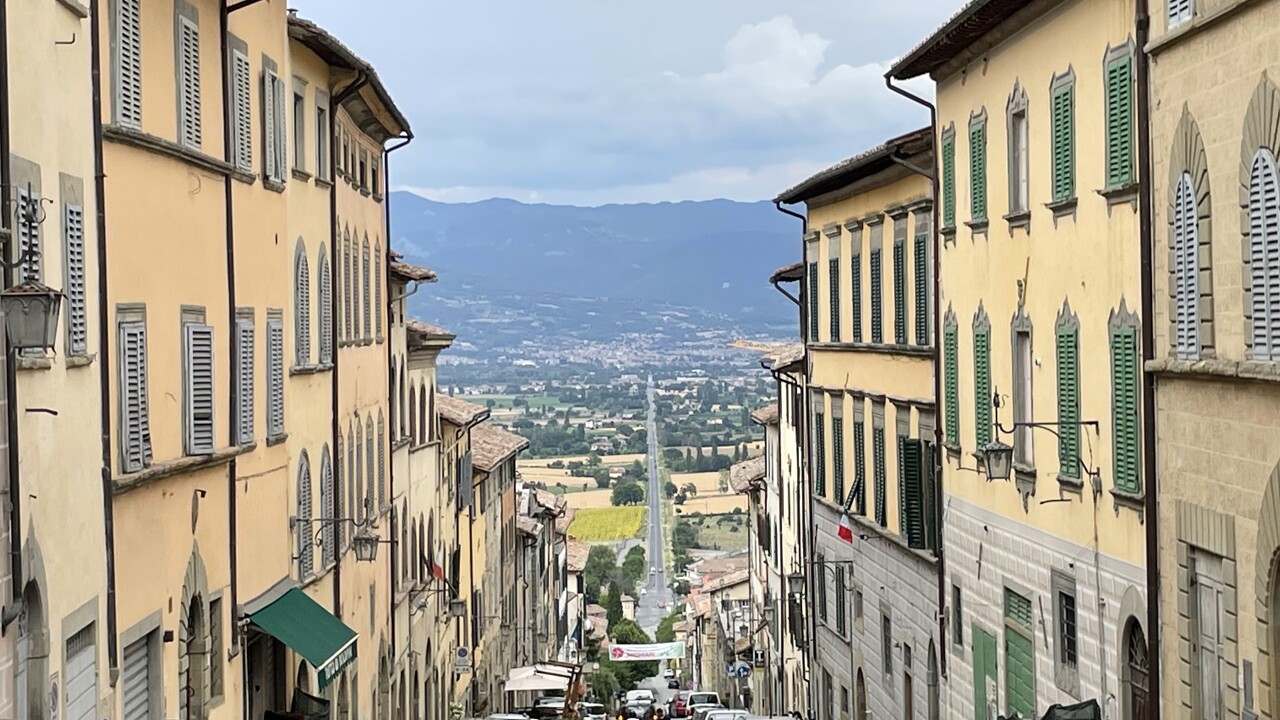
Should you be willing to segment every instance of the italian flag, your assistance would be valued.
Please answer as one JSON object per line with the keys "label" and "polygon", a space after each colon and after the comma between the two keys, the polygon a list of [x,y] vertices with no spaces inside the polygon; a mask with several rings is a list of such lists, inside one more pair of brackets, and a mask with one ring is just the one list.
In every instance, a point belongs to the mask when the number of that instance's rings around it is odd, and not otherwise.
{"label": "italian flag", "polygon": [[853,545],[854,537],[851,519],[847,513],[843,513],[839,524],[838,535],[841,539]]}

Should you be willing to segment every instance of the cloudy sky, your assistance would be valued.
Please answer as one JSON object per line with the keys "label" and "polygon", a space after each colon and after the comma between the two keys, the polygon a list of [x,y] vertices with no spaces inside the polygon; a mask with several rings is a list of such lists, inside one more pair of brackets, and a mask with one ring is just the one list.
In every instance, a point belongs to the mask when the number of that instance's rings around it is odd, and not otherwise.
{"label": "cloudy sky", "polygon": [[[601,0],[470,0],[460,3],[417,0],[293,0],[301,14],[319,22],[374,65],[413,125],[416,141],[392,157],[392,184],[437,200],[463,202],[503,196],[523,201],[585,205],[725,198],[751,200],[768,198],[814,171],[928,121],[923,109],[885,90],[882,77],[889,63],[932,31],[961,5],[961,0],[648,0],[630,3]],[[913,87],[929,94],[928,84]]]}

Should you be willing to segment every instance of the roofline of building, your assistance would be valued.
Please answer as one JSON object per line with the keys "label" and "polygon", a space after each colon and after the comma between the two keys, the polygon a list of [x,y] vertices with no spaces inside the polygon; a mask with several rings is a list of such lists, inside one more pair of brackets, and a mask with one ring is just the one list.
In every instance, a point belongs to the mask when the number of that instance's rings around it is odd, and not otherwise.
{"label": "roofline of building", "polygon": [[774,201],[783,204],[793,204],[810,200],[847,186],[857,181],[877,174],[898,165],[895,158],[907,158],[932,149],[932,128],[924,127],[891,139],[880,145],[838,163],[819,172],[777,196]]}

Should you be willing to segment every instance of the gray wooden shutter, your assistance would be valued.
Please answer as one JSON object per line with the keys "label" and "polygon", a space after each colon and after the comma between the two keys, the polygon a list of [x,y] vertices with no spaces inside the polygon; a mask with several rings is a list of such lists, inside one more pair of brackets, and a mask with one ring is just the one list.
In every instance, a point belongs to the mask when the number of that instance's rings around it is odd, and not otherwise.
{"label": "gray wooden shutter", "polygon": [[278,319],[269,319],[267,324],[268,336],[267,340],[268,366],[268,434],[273,437],[284,435],[284,333],[283,322]]}
{"label": "gray wooden shutter", "polygon": [[297,533],[298,553],[300,565],[300,576],[304,578],[314,573],[314,562],[312,536],[312,497],[311,478],[308,455],[304,452],[300,458],[298,485],[298,507],[297,514],[300,521],[297,525]]}
{"label": "gray wooden shutter", "polygon": [[1250,268],[1251,272],[1253,356],[1255,360],[1270,361],[1280,360],[1280,182],[1275,161],[1270,152],[1264,149],[1255,155],[1250,182]]}
{"label": "gray wooden shutter", "polygon": [[383,295],[382,291],[384,268],[382,258],[382,250],[380,244],[375,247],[373,272],[375,285],[374,298],[375,331],[377,340],[381,341],[383,336]]}
{"label": "gray wooden shutter", "polygon": [[1174,238],[1173,259],[1173,293],[1175,315],[1174,319],[1175,335],[1174,340],[1176,356],[1182,359],[1196,359],[1199,355],[1199,291],[1198,284],[1199,274],[1197,224],[1197,214],[1194,191],[1189,174],[1184,172],[1178,183],[1173,211]]}
{"label": "gray wooden shutter", "polygon": [[252,159],[251,72],[250,61],[246,55],[237,50],[233,55],[233,73],[235,114],[234,119],[236,165],[239,170],[252,173]]}
{"label": "gray wooden shutter", "polygon": [[362,289],[363,311],[363,339],[372,339],[371,306],[371,288],[370,249],[367,240],[363,243],[362,254]]}
{"label": "gray wooden shutter", "polygon": [[[333,472],[327,447],[322,455],[321,474],[321,514],[324,519],[331,519],[339,516],[335,514]],[[323,562],[327,566],[333,563],[335,559],[334,524],[326,521],[323,526],[321,536],[323,545],[322,550]],[[337,463],[341,469],[341,440],[339,437]]]}
{"label": "gray wooden shutter", "polygon": [[122,427],[120,431],[122,456],[122,471],[127,472],[136,472],[150,465],[152,458],[151,439],[149,429],[146,328],[143,322],[127,322],[120,325],[120,363]]}
{"label": "gray wooden shutter", "polygon": [[190,323],[184,326],[185,360],[186,421],[185,425],[187,454],[209,454],[213,452],[215,444],[214,411],[213,327],[206,325]]}
{"label": "gray wooden shutter", "polygon": [[274,117],[276,141],[276,161],[277,179],[283,182],[285,178],[284,170],[288,165],[287,153],[286,106],[284,84],[282,79],[277,76],[273,76],[274,110]]}
{"label": "gray wooden shutter", "polygon": [[252,318],[241,318],[236,321],[236,341],[237,363],[236,390],[237,412],[237,444],[244,445],[253,441],[255,430],[254,424],[255,388],[254,374],[255,364],[255,328]]}
{"label": "gray wooden shutter", "polygon": [[377,427],[377,466],[378,488],[378,497],[379,507],[385,507],[387,503],[388,490],[386,480],[385,445],[385,425],[383,416],[380,414]]}
{"label": "gray wooden shutter", "polygon": [[333,359],[333,325],[331,277],[329,261],[322,246],[318,261],[318,270],[319,336],[319,363],[324,364],[331,364]]}
{"label": "gray wooden shutter", "polygon": [[343,243],[343,326],[342,339],[349,342],[356,336],[353,327],[353,311],[352,304],[353,300],[352,285],[353,266],[351,242],[349,234],[344,230]]}
{"label": "gray wooden shutter", "polygon": [[262,89],[263,105],[263,121],[265,141],[264,158],[265,175],[268,179],[275,180],[278,176],[276,144],[277,144],[275,113],[274,74],[268,70],[263,73]]}
{"label": "gray wooden shutter", "polygon": [[199,27],[189,18],[184,16],[179,18],[179,44],[180,108],[181,136],[183,144],[194,149],[200,149],[202,141],[201,116],[201,101],[199,43]]}
{"label": "gray wooden shutter", "polygon": [[87,354],[87,322],[84,229],[83,207],[79,205],[64,205],[65,276],[65,290],[67,298],[68,354],[80,356]]}
{"label": "gray wooden shutter", "polygon": [[21,283],[29,280],[42,281],[43,275],[41,225],[38,219],[41,212],[41,200],[38,194],[29,193],[25,188],[19,188],[18,193],[18,225],[19,239],[17,259],[21,259],[19,279]]}
{"label": "gray wooden shutter", "polygon": [[149,643],[149,635],[125,647],[122,654],[121,692],[122,698],[122,720],[147,720],[151,717]]}
{"label": "gray wooden shutter", "polygon": [[114,59],[115,70],[114,85],[116,112],[115,121],[122,126],[135,129],[141,127],[141,21],[140,0],[116,0]]}
{"label": "gray wooden shutter", "polygon": [[374,427],[370,416],[366,423],[366,484],[365,491],[366,505],[369,509],[369,515],[375,515],[378,507],[375,503],[377,477],[378,473],[375,464],[376,459]]}
{"label": "gray wooden shutter", "polygon": [[310,285],[308,261],[304,249],[299,248],[295,263],[295,364],[299,366],[305,366],[310,364],[311,333],[310,324]]}

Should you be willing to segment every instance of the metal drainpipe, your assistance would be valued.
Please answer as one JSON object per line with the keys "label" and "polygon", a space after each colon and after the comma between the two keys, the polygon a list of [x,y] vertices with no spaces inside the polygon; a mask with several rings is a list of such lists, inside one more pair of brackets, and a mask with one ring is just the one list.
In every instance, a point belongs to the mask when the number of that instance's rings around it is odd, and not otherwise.
{"label": "metal drainpipe", "polygon": [[[236,288],[233,186],[234,179],[228,173],[224,183],[227,303],[229,335],[229,345],[234,349],[234,329],[236,325]],[[227,466],[230,599],[233,616],[238,612],[237,502],[236,487],[237,465],[236,458],[232,457]],[[230,66],[229,25],[229,13],[238,7],[228,8],[225,3],[219,2],[221,77],[221,89],[223,108],[231,108],[231,80],[226,69]],[[232,123],[223,122],[224,160],[234,167]],[[246,658],[241,660],[242,688],[242,708],[248,709],[250,696],[249,670]],[[238,622],[232,622],[232,653],[238,653],[238,649],[243,643],[244,627]],[[228,413],[228,436],[231,444],[238,443],[235,413]],[[234,350],[228,354],[229,376],[235,378],[239,360]]]}
{"label": "metal drainpipe", "polygon": [[[1143,372],[1143,417],[1144,475],[1146,479],[1145,512],[1147,583],[1147,611],[1146,626],[1149,658],[1153,667],[1160,667],[1160,591],[1158,489],[1156,442],[1155,376],[1146,369],[1146,362],[1154,358],[1154,336],[1153,243],[1150,129],[1149,57],[1145,49],[1148,41],[1150,21],[1148,0],[1135,0],[1136,82],[1140,246],[1142,311],[1145,320],[1142,324]],[[1161,713],[1161,677],[1159,672],[1150,673],[1149,685],[1148,720],[1159,720]]]}
{"label": "metal drainpipe", "polygon": [[935,478],[934,523],[937,530],[937,588],[938,606],[937,621],[939,640],[936,650],[939,666],[939,682],[948,676],[947,627],[946,567],[943,519],[944,476],[943,472],[944,438],[941,401],[943,394],[941,344],[938,340],[938,328],[942,317],[940,272],[941,266],[939,175],[939,163],[937,137],[937,106],[906,90],[893,85],[891,76],[885,75],[885,84],[888,89],[928,109],[930,114],[930,136],[933,160],[932,174],[928,175],[931,183],[932,205],[931,210],[933,294],[932,354],[935,404],[934,439],[935,458],[934,467]]}
{"label": "metal drainpipe", "polygon": [[[113,499],[110,397],[110,374],[108,349],[110,337],[108,300],[104,157],[102,131],[102,92],[100,52],[100,0],[90,0],[90,32],[92,92],[92,117],[94,140],[94,167],[95,216],[97,239],[99,348],[100,418],[102,464],[101,472],[106,560],[106,635],[110,686],[115,687],[119,677]],[[0,38],[5,37],[5,29],[0,21]]]}
{"label": "metal drainpipe", "polygon": [[[331,146],[329,154],[330,206],[330,226],[333,234],[330,246],[332,268],[341,267],[338,262],[338,246],[340,238],[337,219],[337,201],[338,179],[333,171],[335,154],[341,150],[333,144],[337,121],[337,112],[342,102],[368,82],[368,75],[362,70],[358,70],[354,81],[340,93],[331,97],[329,117],[329,141]],[[341,432],[340,427],[341,414],[340,405],[340,352],[336,338],[332,352],[331,389],[331,432],[335,449],[340,445]],[[341,577],[342,553],[340,548],[334,547],[335,563],[333,570],[333,604],[335,616],[342,618],[341,590]],[[335,325],[340,317],[338,303],[340,293],[331,291],[331,316]],[[336,507],[340,498],[338,480],[341,474],[341,468],[336,468],[332,475],[332,491]],[[354,452],[354,448],[348,448],[348,452]]]}
{"label": "metal drainpipe", "polygon": [[[15,355],[6,348],[5,387],[7,397],[6,416],[8,451],[8,496],[10,507],[10,543],[12,587],[12,603],[6,610],[11,611],[20,607],[23,595],[21,507],[22,492],[19,476],[19,452],[16,369]],[[8,243],[13,244],[9,194],[12,187],[11,158],[9,73],[7,3],[0,1],[0,187],[3,191],[3,225],[10,230]],[[13,286],[13,269],[4,264],[2,274],[4,287]]]}

